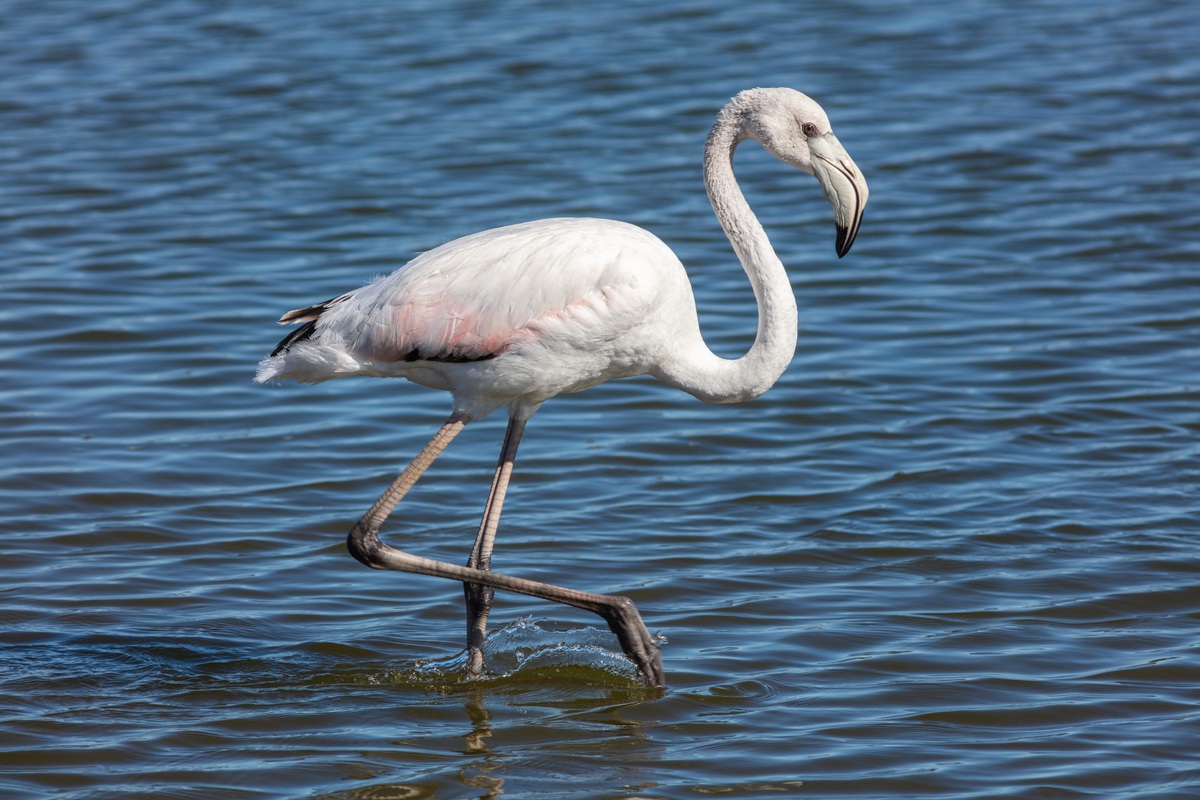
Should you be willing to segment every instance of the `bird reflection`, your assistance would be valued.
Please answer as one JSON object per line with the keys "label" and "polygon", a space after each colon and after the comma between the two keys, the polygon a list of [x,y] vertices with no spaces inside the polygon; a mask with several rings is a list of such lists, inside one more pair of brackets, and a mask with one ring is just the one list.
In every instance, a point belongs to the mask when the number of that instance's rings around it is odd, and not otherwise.
{"label": "bird reflection", "polygon": [[480,798],[484,800],[498,797],[503,794],[504,779],[499,773],[504,768],[487,741],[494,735],[491,723],[492,716],[483,703],[483,691],[474,691],[468,694],[465,707],[472,726],[470,731],[464,736],[465,753],[476,758],[461,770],[459,776],[461,783],[465,786],[481,790]]}

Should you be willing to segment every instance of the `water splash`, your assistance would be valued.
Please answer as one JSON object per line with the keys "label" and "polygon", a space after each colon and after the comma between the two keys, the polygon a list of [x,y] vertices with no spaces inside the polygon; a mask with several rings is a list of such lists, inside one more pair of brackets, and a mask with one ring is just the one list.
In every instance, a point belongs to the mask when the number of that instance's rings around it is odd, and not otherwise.
{"label": "water splash", "polygon": [[[523,617],[489,635],[484,647],[484,677],[468,679],[465,675],[467,657],[465,651],[449,659],[419,662],[413,671],[417,677],[442,681],[448,678],[463,681],[519,679],[536,675],[541,680],[548,673],[558,680],[599,685],[624,685],[631,681],[641,683],[641,676],[637,666],[621,652],[615,636],[608,630],[589,626],[558,629],[548,626],[546,621]],[[656,634],[655,641],[661,645],[666,643],[666,637]]]}

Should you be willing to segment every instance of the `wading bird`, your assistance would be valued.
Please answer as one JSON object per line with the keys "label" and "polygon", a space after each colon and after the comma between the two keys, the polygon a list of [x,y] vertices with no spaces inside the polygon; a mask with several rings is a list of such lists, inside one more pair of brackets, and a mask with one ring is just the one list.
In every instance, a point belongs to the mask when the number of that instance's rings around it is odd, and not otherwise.
{"label": "wading bird", "polygon": [[[349,532],[350,554],[369,567],[443,577],[464,583],[467,612],[467,671],[480,674],[493,589],[509,590],[595,612],[604,619],[649,685],[666,686],[660,655],[633,602],[626,597],[579,591],[492,572],[490,566],[494,540],[517,449],[528,420],[544,402],[562,392],[577,392],[612,379],[649,374],[706,402],[731,403],[754,399],[772,386],[790,363],[797,343],[797,304],[785,270],[735,181],[732,160],[738,143],[751,138],[784,163],[815,176],[835,213],[837,256],[846,255],[856,237],[869,192],[864,177],[832,132],[823,108],[807,96],[784,87],[741,91],[720,111],[706,140],[703,177],[713,209],[752,285],[759,313],[756,341],[743,357],[730,360],[713,355],[702,338],[690,283],[681,262],[661,240],[634,225],[604,219],[562,218],[527,222],[463,237],[424,253],[390,275],[328,301],[286,313],[279,323],[300,323],[259,366],[256,382],[289,378],[307,382],[353,376],[402,377],[452,394],[452,413],[441,429]],[[505,407],[510,418],[477,538],[466,567],[422,558],[384,544],[377,535],[387,516],[465,424]]]}

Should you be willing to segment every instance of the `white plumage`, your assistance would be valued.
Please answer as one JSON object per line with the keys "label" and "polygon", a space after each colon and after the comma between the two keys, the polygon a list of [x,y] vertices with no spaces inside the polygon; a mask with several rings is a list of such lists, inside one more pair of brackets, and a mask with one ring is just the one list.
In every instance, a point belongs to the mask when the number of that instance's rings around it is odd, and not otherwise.
{"label": "white plumage", "polygon": [[313,316],[311,332],[261,364],[257,381],[285,378],[313,381],[356,375],[405,377],[421,384],[453,392],[456,407],[477,418],[511,402],[535,405],[558,393],[577,391],[610,379],[646,373],[664,349],[646,346],[660,340],[655,329],[664,312],[691,314],[697,331],[690,286],[682,266],[663,242],[636,226],[604,219],[552,219],[525,223],[466,236],[420,255],[403,268],[363,288],[335,299]]}

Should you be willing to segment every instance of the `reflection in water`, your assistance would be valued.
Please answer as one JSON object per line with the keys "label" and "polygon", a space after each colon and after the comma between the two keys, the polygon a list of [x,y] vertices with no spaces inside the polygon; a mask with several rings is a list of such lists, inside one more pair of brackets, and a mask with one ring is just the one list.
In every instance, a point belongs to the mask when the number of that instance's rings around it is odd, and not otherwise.
{"label": "reflection in water", "polygon": [[465,707],[473,728],[464,737],[466,753],[478,758],[460,771],[459,778],[463,785],[483,790],[481,798],[496,798],[503,793],[503,778],[497,773],[503,769],[503,765],[490,748],[487,740],[492,737],[491,714],[483,704],[484,691],[476,689],[469,692]]}

